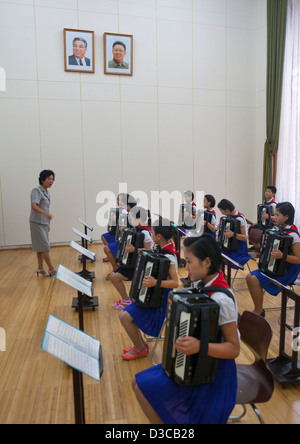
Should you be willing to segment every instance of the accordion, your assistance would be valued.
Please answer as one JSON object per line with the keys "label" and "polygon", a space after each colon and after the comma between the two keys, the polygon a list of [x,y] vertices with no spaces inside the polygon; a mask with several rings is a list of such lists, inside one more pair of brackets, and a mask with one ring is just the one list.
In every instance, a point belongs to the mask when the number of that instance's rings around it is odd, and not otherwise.
{"label": "accordion", "polygon": [[[220,222],[218,237],[218,242],[221,248],[221,249],[229,251],[237,251],[241,242],[236,238],[236,235],[241,233],[241,222],[235,217],[230,216],[228,217],[221,217]],[[225,238],[225,232],[230,229],[234,234],[234,236],[230,238]]]}
{"label": "accordion", "polygon": [[186,229],[195,228],[195,221],[192,216],[194,216],[196,211],[195,212],[195,208],[193,204],[189,203],[190,204],[183,204],[180,206],[179,217],[178,225]]}
{"label": "accordion", "polygon": [[121,208],[112,208],[110,211],[109,215],[108,226],[107,228],[109,233],[114,234],[116,234],[118,222],[119,221],[120,209]]}
{"label": "accordion", "polygon": [[[138,256],[138,249],[143,248],[144,244],[144,233],[140,232],[133,228],[125,228],[120,242],[118,248],[116,259],[117,264],[124,268],[133,269],[135,268],[136,263]],[[134,245],[134,253],[128,253],[125,248],[130,245]]]}
{"label": "accordion", "polygon": [[196,218],[196,222],[194,228],[195,232],[200,234],[207,233],[211,234],[211,232],[206,223],[203,227],[202,225],[202,221],[204,221],[211,224],[213,219],[214,213],[208,210],[198,210]]}
{"label": "accordion", "polygon": [[123,233],[120,228],[123,227],[127,227],[127,228],[131,227],[129,220],[129,214],[127,213],[128,214],[121,212],[119,214],[118,222],[116,228],[115,242],[120,243]]}
{"label": "accordion", "polygon": [[[272,220],[271,221],[271,216],[274,216],[274,209],[272,205],[260,204],[257,207],[257,222],[258,226],[266,228],[271,228],[274,224]],[[264,214],[268,214],[269,218],[267,219],[263,219],[262,217]]]}
{"label": "accordion", "polygon": [[[163,298],[164,289],[160,287],[161,281],[167,279],[170,265],[170,262],[164,254],[155,252],[148,250],[142,250],[139,254],[137,261],[130,292],[130,298],[139,305],[154,308],[161,307]],[[143,285],[143,280],[145,276],[153,276],[157,281],[157,285],[154,287],[148,288]]]}
{"label": "accordion", "polygon": [[[209,343],[221,342],[221,331],[218,326],[219,312],[220,308],[218,304],[198,289],[189,289],[170,292],[169,298],[164,347],[163,352],[162,367],[167,375],[175,380],[176,383],[183,386],[198,385],[213,382],[216,374],[218,364],[218,360],[207,355],[208,347]],[[200,353],[188,356],[178,352],[175,347],[176,340],[180,337],[184,337],[189,336],[195,337],[200,340]]]}
{"label": "accordion", "polygon": [[[261,272],[262,272],[269,276],[283,276],[286,271],[286,258],[291,252],[293,238],[287,234],[282,230],[266,230],[265,236],[263,245],[258,265]],[[270,256],[273,249],[283,251],[283,259],[276,259]]]}

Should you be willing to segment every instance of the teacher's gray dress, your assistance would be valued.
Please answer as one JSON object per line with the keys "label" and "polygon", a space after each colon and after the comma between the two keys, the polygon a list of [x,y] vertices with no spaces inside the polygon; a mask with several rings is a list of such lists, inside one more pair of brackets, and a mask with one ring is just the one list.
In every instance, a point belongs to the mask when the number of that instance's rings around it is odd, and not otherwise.
{"label": "teacher's gray dress", "polygon": [[[32,243],[32,247],[33,251],[38,252],[46,252],[50,251],[49,234],[49,227],[50,221],[43,215],[31,210],[30,219],[30,228]],[[31,204],[36,203],[39,207],[41,209],[49,213],[50,201],[50,196],[48,192],[41,185],[38,187],[33,189],[31,193]]]}

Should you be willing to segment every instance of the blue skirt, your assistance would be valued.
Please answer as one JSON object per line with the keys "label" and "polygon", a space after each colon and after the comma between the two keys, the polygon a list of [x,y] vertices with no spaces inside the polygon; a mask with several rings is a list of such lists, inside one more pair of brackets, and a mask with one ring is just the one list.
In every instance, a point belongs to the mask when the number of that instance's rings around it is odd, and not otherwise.
{"label": "blue skirt", "polygon": [[115,258],[116,258],[118,250],[119,244],[120,243],[114,242],[111,243],[106,246],[111,250],[111,252]]}
{"label": "blue skirt", "polygon": [[119,267],[113,272],[118,273],[119,273],[123,276],[126,277],[128,281],[132,281],[135,269],[130,269],[123,267]]}
{"label": "blue skirt", "polygon": [[105,233],[101,236],[108,242],[106,243],[110,244],[115,242],[115,236],[117,235],[113,234],[112,234],[108,232],[106,233]]}
{"label": "blue skirt", "polygon": [[236,404],[237,388],[237,374],[235,360],[219,360],[218,370],[214,382],[197,386],[181,387],[164,373],[161,364],[150,368],[141,372],[136,375],[136,381],[139,388],[148,401],[165,424],[226,424],[230,415]]}
{"label": "blue skirt", "polygon": [[[293,264],[287,263],[286,275],[280,276],[276,276],[272,278],[284,285],[288,285],[294,282],[297,278],[300,271],[300,264]],[[266,277],[261,275],[261,271],[258,269],[251,272],[252,275],[256,276],[260,283],[263,289],[271,295],[276,296],[280,293],[280,289],[277,285],[273,283]]]}
{"label": "blue skirt", "polygon": [[164,320],[166,316],[168,301],[168,296],[171,289],[165,289],[163,297],[163,305],[161,311],[161,307],[155,308],[140,306],[134,302],[130,305],[125,308],[124,311],[127,311],[130,315],[139,329],[146,334],[150,336],[157,337],[161,330]]}
{"label": "blue skirt", "polygon": [[[222,253],[223,253],[241,265],[245,265],[251,258],[251,257],[248,252],[248,248],[247,241],[243,241],[242,243],[241,241],[237,251],[231,251],[223,250],[222,248]],[[232,268],[236,269],[238,267],[236,267],[232,265]]]}

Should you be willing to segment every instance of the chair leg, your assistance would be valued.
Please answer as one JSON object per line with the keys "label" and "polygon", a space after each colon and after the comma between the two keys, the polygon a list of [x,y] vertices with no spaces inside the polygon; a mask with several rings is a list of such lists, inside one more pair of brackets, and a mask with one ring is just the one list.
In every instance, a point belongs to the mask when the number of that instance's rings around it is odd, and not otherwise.
{"label": "chair leg", "polygon": [[[276,311],[281,310],[282,307],[280,306],[276,306],[272,307],[264,307],[264,310],[267,311]],[[287,305],[287,310],[291,310],[295,309],[295,305]]]}
{"label": "chair leg", "polygon": [[265,423],[262,416],[260,412],[255,405],[256,404],[250,404],[255,413],[259,420],[261,425],[262,424],[265,425]]}
{"label": "chair leg", "polygon": [[[230,422],[240,422],[242,418],[246,415],[247,411],[246,405],[242,404],[243,409],[243,413],[242,411],[241,415],[235,416],[231,416],[229,419]],[[253,410],[258,418],[260,422],[260,424],[262,424],[264,425],[265,423],[261,414],[255,404],[250,404]]]}
{"label": "chair leg", "polygon": [[247,411],[246,405],[242,404],[243,410],[242,414],[241,415],[233,416],[229,417],[229,421],[232,422],[240,422],[242,418],[246,415]]}
{"label": "chair leg", "polygon": [[[239,271],[240,270],[236,270],[236,271],[231,283],[232,290],[237,291],[241,290],[245,290],[249,288],[247,287],[241,287],[235,288],[233,285],[235,280],[244,279],[246,278],[244,277],[239,277],[238,279],[237,275]],[[249,263],[247,262],[248,271],[251,272],[251,270],[249,266]]]}
{"label": "chair leg", "polygon": [[165,338],[162,335],[166,322],[166,317],[163,323],[162,327],[158,336],[155,341],[155,343],[153,347],[149,358],[152,365],[157,365],[153,360],[154,354],[156,350],[158,343],[161,340]]}

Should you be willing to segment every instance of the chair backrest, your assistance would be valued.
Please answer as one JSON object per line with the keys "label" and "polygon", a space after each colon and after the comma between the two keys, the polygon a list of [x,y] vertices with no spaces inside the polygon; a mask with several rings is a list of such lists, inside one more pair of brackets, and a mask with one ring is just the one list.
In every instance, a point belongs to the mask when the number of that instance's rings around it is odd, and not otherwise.
{"label": "chair backrest", "polygon": [[269,323],[263,318],[259,315],[255,313],[249,311],[245,311],[242,315],[239,324],[239,330],[241,334],[241,338],[244,343],[250,348],[254,355],[256,361],[261,360],[266,361],[268,350],[272,337],[273,332],[271,327]]}
{"label": "chair backrest", "polygon": [[263,233],[261,229],[256,228],[253,228],[249,229],[249,239],[250,243],[259,244],[260,244],[262,236]]}

